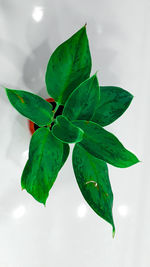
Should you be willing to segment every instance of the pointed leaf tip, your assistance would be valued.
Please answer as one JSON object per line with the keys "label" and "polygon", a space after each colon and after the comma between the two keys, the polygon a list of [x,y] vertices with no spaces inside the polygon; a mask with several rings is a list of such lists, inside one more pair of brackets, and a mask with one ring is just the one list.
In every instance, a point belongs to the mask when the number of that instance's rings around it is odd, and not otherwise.
{"label": "pointed leaf tip", "polygon": [[86,32],[86,27],[84,26],[67,40],[59,46],[56,49],[51,56],[47,66],[46,74],[45,78],[46,82],[47,90],[50,96],[54,98],[58,102],[64,105],[70,94],[84,81],[90,76],[91,68],[91,56],[89,46],[88,38]]}
{"label": "pointed leaf tip", "polygon": [[97,74],[99,71],[98,69],[93,76],[96,76],[97,78]]}
{"label": "pointed leaf tip", "polygon": [[112,236],[114,239],[115,235],[115,228],[113,227]]}
{"label": "pointed leaf tip", "polygon": [[107,164],[103,161],[94,157],[78,144],[76,144],[73,151],[73,155],[72,159],[73,167],[76,179],[79,187],[83,196],[92,209],[102,218],[112,225],[114,231],[115,228],[113,220],[112,208],[113,204],[113,195],[110,183],[108,172]]}
{"label": "pointed leaf tip", "polygon": [[69,97],[65,104],[63,111],[63,115],[65,115],[68,119],[72,121],[75,120],[83,120],[83,119],[87,120],[91,120],[95,112],[97,104],[99,103],[100,94],[98,80],[95,74],[93,76],[86,80],[77,87],[72,93]]}
{"label": "pointed leaf tip", "polygon": [[90,121],[88,124],[85,120],[77,120],[72,123],[81,128],[84,132],[85,133],[82,141],[80,142],[81,146],[94,156],[114,166],[121,168],[126,168],[131,166],[139,162],[136,156],[131,152],[125,148],[115,135],[107,131],[99,125]]}

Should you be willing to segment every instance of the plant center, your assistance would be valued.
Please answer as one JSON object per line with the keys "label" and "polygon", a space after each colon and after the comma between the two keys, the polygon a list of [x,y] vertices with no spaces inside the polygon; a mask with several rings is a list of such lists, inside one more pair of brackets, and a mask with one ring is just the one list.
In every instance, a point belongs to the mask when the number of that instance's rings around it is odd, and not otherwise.
{"label": "plant center", "polygon": [[[61,104],[54,115],[54,120],[57,116],[62,115],[63,110],[64,106],[62,105]],[[52,101],[54,102],[50,102],[50,103],[52,106],[52,110],[54,110],[56,106],[56,102]],[[34,128],[35,132],[38,128],[41,128],[36,124],[34,122]],[[50,126],[50,128],[51,130],[54,124],[54,122],[52,122]]]}

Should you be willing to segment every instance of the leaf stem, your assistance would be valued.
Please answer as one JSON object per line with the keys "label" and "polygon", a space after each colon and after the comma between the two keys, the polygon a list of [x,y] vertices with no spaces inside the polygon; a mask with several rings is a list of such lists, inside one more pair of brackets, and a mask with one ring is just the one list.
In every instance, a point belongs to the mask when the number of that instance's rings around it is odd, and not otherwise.
{"label": "leaf stem", "polygon": [[56,102],[56,106],[54,110],[54,112],[55,114],[58,109],[60,104],[58,103],[60,102]]}
{"label": "leaf stem", "polygon": [[53,117],[52,122],[56,121],[55,120],[54,115],[55,117],[55,114],[57,111],[60,105],[59,102],[56,102],[56,106],[54,110],[53,111]]}

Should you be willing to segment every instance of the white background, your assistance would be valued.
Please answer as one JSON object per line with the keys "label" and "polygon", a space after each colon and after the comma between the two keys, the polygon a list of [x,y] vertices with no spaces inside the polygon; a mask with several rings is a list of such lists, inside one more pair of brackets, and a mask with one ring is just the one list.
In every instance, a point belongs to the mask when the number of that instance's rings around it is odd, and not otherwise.
{"label": "white background", "polygon": [[0,84],[9,88],[27,90],[38,94],[43,97],[48,97],[45,87],[44,78],[47,63],[51,54],[57,46],[69,37],[87,22],[87,29],[93,61],[92,73],[98,70],[98,74],[100,85],[116,85],[128,90],[135,96],[131,105],[124,115],[107,128],[116,135],[125,146],[136,154],[142,162],[127,169],[120,169],[109,166],[111,182],[114,194],[114,206],[113,211],[116,228],[116,237],[112,239],[111,226],[96,215],[88,206],[84,200],[77,186],[71,164],[71,155],[59,175],[50,193],[46,208],[37,202],[25,191],[21,192],[20,177],[27,158],[30,137],[26,119],[17,113],[9,103],[1,85],[0,92],[0,267],[71,267],[100,267],[150,267],[149,249],[150,245],[150,179],[149,174],[150,158],[149,154],[150,146],[149,120],[150,74],[150,2],[146,0],[92,0],[69,0],[28,0],[24,1],[14,0],[0,0]]}

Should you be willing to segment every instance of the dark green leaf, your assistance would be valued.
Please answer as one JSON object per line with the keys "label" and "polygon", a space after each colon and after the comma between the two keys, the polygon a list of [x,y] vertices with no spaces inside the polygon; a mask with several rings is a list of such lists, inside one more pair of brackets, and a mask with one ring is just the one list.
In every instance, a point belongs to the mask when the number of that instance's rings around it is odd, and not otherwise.
{"label": "dark green leaf", "polygon": [[113,220],[112,212],[113,200],[113,195],[109,179],[108,172],[107,164],[103,161],[99,159],[98,159],[90,154],[83,148],[78,144],[76,144],[73,151],[73,166],[77,182],[82,193],[85,199],[94,211],[101,217],[112,225],[113,229],[113,233],[115,232],[115,228]]}
{"label": "dark green leaf", "polygon": [[56,102],[63,104],[65,103],[68,97],[77,86],[82,82],[89,77],[91,69],[91,56],[90,54],[88,40],[86,32],[86,27],[84,26],[70,38],[59,46],[54,52],[50,58],[47,68],[46,75],[46,83],[48,92],[50,96],[54,98]]}
{"label": "dark green leaf", "polygon": [[44,126],[48,125],[52,122],[53,114],[52,109],[52,105],[37,95],[25,91],[8,89],[6,87],[6,92],[9,99],[9,100],[15,109],[24,116],[26,117],[35,123],[39,126]]}
{"label": "dark green leaf", "polygon": [[63,143],[63,153],[62,166],[61,167],[64,165],[69,155],[70,149],[69,145],[67,143]]}
{"label": "dark green leaf", "polygon": [[82,140],[84,131],[78,127],[77,127],[68,120],[65,116],[61,115],[56,117],[56,125],[55,123],[52,129],[52,131],[53,135],[59,139],[63,142],[68,143],[73,143],[80,142]]}
{"label": "dark green leaf", "polygon": [[88,152],[92,154],[96,157],[105,161],[114,166],[122,168],[128,167],[135,164],[139,162],[139,161],[136,156],[125,148],[115,136],[111,133],[102,128],[101,126],[93,122],[81,121],[74,121],[73,123],[78,127],[79,127],[84,131],[84,135],[82,140],[80,143]]}
{"label": "dark green leaf", "polygon": [[108,86],[101,86],[100,89],[101,97],[98,105],[92,120],[93,121],[101,125],[101,126],[105,126],[112,123],[113,122],[117,119],[123,114],[130,104],[133,98],[133,96],[127,91],[123,89],[118,87]]}
{"label": "dark green leaf", "polygon": [[63,143],[54,137],[50,131],[46,128],[39,128],[33,135],[30,143],[29,154],[29,158],[23,172],[21,180],[21,184],[22,188],[27,190],[27,192],[31,194],[36,200],[44,204],[45,204],[51,188],[53,184],[62,165],[63,151]]}
{"label": "dark green leaf", "polygon": [[78,86],[76,90],[74,90],[68,99],[64,107],[63,114],[64,115],[69,119],[72,120],[85,120],[83,119],[89,120],[91,119],[95,111],[97,105],[99,101],[99,86],[98,81],[96,75],[93,76],[82,83]]}

